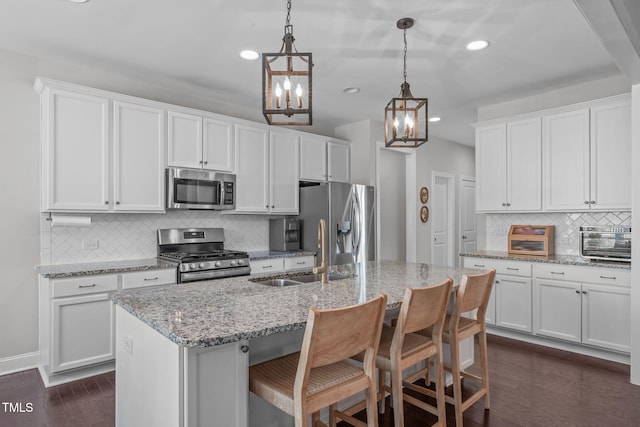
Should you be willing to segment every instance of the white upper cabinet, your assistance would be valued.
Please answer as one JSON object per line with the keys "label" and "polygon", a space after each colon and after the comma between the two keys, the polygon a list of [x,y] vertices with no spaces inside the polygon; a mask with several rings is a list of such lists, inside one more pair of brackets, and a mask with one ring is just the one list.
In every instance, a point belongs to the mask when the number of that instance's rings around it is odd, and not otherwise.
{"label": "white upper cabinet", "polygon": [[590,175],[591,201],[590,205],[592,209],[612,210],[631,210],[631,110],[630,101],[627,97],[599,105],[591,108]]}
{"label": "white upper cabinet", "polygon": [[542,201],[541,197],[542,189],[542,154],[541,131],[541,118],[531,118],[507,123],[507,210],[530,211],[537,211],[541,209]]}
{"label": "white upper cabinet", "polygon": [[158,108],[126,102],[114,101],[114,133],[113,142],[114,164],[114,186],[113,209],[117,211],[162,211],[164,207],[164,190],[163,179],[165,166],[165,130],[164,111]]}
{"label": "white upper cabinet", "polygon": [[265,213],[269,212],[269,133],[266,128],[241,125],[236,125],[235,129],[236,189],[236,212],[244,212]]}
{"label": "white upper cabinet", "polygon": [[349,183],[350,181],[350,146],[348,142],[328,141],[327,144],[327,170],[328,174],[327,181]]}
{"label": "white upper cabinet", "polygon": [[299,145],[298,136],[294,133],[270,131],[266,128],[243,125],[236,125],[236,148],[235,152],[236,164],[236,207],[235,212],[244,213],[298,214]]}
{"label": "white upper cabinet", "polygon": [[619,96],[594,103],[588,108],[545,116],[543,122],[545,161],[546,169],[544,173],[545,209],[567,211],[602,210],[631,210],[631,164],[630,160],[631,148],[631,120],[630,101],[628,96]]}
{"label": "white upper cabinet", "polygon": [[327,140],[328,138],[300,133],[300,179],[307,181],[328,181],[350,183],[350,147],[349,143],[345,141]]}
{"label": "white upper cabinet", "polygon": [[42,115],[42,158],[41,211],[72,211],[87,212],[120,211],[164,211],[164,189],[163,185],[165,138],[164,111],[151,102],[146,103],[142,99],[140,103],[110,98],[108,93],[83,87],[39,79],[36,83],[36,88],[41,91]]}
{"label": "white upper cabinet", "polygon": [[327,142],[325,138],[321,137],[316,137],[312,135],[300,134],[300,179],[312,181],[327,181]]}
{"label": "white upper cabinet", "polygon": [[476,164],[476,210],[481,212],[488,211],[501,211],[506,210],[507,197],[506,190],[506,126],[503,124],[476,128],[476,144],[475,148]]}
{"label": "white upper cabinet", "polygon": [[476,153],[477,211],[536,211],[541,209],[541,126],[539,117],[523,120],[511,121],[507,123],[480,127],[476,128]]}
{"label": "white upper cabinet", "polygon": [[582,210],[589,209],[589,110],[585,109],[543,116],[543,150],[545,154],[544,189],[544,206],[546,210]]}
{"label": "white upper cabinet", "polygon": [[299,137],[295,134],[270,131],[270,199],[269,212],[273,214],[299,214],[299,189],[298,185],[299,177]]}
{"label": "white upper cabinet", "polygon": [[197,168],[219,171],[232,172],[234,165],[234,136],[233,123],[214,116],[199,115],[178,111],[168,111],[168,165],[176,167]]}
{"label": "white upper cabinet", "polygon": [[42,177],[41,192],[41,211],[108,211],[109,205],[109,100],[103,97],[69,91],[57,88],[44,87],[41,98]]}

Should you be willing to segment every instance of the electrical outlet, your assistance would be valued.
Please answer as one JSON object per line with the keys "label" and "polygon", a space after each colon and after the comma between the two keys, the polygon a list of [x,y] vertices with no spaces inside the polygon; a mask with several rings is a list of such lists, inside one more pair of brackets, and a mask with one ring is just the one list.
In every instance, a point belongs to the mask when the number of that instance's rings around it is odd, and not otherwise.
{"label": "electrical outlet", "polygon": [[126,352],[131,355],[132,355],[133,351],[133,338],[129,336],[124,336],[123,339],[123,347],[125,351]]}
{"label": "electrical outlet", "polygon": [[99,241],[97,240],[83,240],[82,243],[82,250],[97,250],[99,247]]}

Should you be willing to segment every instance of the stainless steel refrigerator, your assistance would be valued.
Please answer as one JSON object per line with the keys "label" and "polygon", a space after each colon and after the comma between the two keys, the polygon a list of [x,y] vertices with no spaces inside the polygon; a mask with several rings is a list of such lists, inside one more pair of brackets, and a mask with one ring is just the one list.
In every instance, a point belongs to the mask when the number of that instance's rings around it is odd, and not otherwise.
{"label": "stainless steel refrigerator", "polygon": [[326,221],[327,234],[326,238],[327,248],[328,264],[332,265],[356,263],[375,259],[376,238],[374,187],[356,184],[334,183],[318,183],[300,182],[300,198],[299,202],[300,210],[302,249],[316,252],[319,264],[321,258],[321,254],[318,248],[318,223],[321,218]]}

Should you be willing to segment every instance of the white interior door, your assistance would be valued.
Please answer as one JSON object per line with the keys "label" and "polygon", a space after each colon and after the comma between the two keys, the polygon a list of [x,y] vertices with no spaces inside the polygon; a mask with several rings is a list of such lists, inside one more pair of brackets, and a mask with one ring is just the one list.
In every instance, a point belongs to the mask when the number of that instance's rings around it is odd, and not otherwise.
{"label": "white interior door", "polygon": [[431,196],[432,196],[430,217],[432,221],[431,227],[432,231],[432,264],[443,266],[454,266],[454,233],[453,229],[454,219],[454,192],[453,175],[433,172],[432,179],[432,187]]}
{"label": "white interior door", "polygon": [[379,149],[378,154],[378,204],[379,210],[378,259],[385,260],[406,261],[406,193],[402,191],[406,183],[406,153],[389,149]]}
{"label": "white interior door", "polygon": [[[460,178],[460,222],[460,243],[459,241],[460,252],[467,253],[476,250],[477,245],[476,236],[476,220],[475,195],[476,191],[475,186],[475,178]],[[458,265],[462,265],[460,259]]]}

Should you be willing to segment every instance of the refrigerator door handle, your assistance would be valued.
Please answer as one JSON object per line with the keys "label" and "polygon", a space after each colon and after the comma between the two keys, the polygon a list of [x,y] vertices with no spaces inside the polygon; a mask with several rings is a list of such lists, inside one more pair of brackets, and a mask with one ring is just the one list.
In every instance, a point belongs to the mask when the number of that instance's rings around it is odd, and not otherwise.
{"label": "refrigerator door handle", "polygon": [[354,262],[358,260],[360,254],[361,232],[361,224],[360,217],[361,211],[360,200],[357,193],[356,189],[354,187],[354,199],[353,197],[354,202],[352,210],[352,214],[354,217],[354,224],[352,236],[352,243]]}

